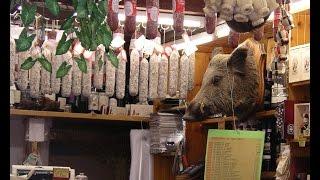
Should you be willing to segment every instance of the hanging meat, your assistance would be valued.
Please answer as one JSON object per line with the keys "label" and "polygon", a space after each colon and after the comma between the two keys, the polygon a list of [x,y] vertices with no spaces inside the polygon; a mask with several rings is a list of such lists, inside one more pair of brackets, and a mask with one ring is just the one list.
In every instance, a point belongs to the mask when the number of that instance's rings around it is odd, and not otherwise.
{"label": "hanging meat", "polygon": [[140,63],[139,80],[139,102],[141,103],[143,103],[147,102],[148,94],[148,76],[149,64],[146,58],[143,58]]}
{"label": "hanging meat", "polygon": [[[33,98],[39,98],[40,94],[40,77],[41,65],[39,61],[36,61],[32,68],[30,70],[29,84],[30,88],[30,96]],[[41,57],[41,49],[40,47],[36,45],[37,46],[32,47],[30,51],[31,51],[30,53],[33,60],[34,60]]]}
{"label": "hanging meat", "polygon": [[108,9],[107,22],[111,30],[114,31],[118,28],[119,22],[118,18],[119,8],[119,0],[108,0]]}
{"label": "hanging meat", "polygon": [[206,32],[209,34],[211,34],[215,32],[216,25],[217,21],[217,18],[216,13],[213,13],[212,16],[206,15],[205,16],[206,24],[205,22]]}
{"label": "hanging meat", "polygon": [[30,56],[29,51],[23,51],[25,52],[21,52],[17,53],[18,57],[18,70],[17,85],[19,90],[26,90],[28,85],[28,70],[24,70],[20,68],[22,63],[24,63],[26,59]]}
{"label": "hanging meat", "polygon": [[122,49],[118,55],[117,57],[119,61],[118,68],[116,70],[116,95],[117,99],[123,99],[125,95],[125,89],[126,71],[126,64],[127,60],[126,53],[124,49]]}
{"label": "hanging meat", "polygon": [[154,52],[150,58],[149,65],[149,97],[151,100],[157,98],[158,90],[158,79],[159,75],[158,71],[159,69],[159,58],[157,54],[155,53]]}
{"label": "hanging meat", "polygon": [[62,77],[61,91],[61,95],[64,97],[69,97],[71,95],[72,87],[72,73],[73,63],[72,54],[69,50],[67,53],[63,54],[64,61],[68,63],[67,64],[72,66],[70,70],[68,72],[64,77]]}
{"label": "hanging meat", "polygon": [[228,42],[229,46],[233,47],[231,48],[236,48],[238,46],[240,37],[240,33],[230,30],[228,38]]}
{"label": "hanging meat", "polygon": [[181,35],[183,33],[184,29],[184,18],[185,4],[185,0],[172,0],[173,19],[173,27],[177,35]]}
{"label": "hanging meat", "polygon": [[159,63],[159,72],[158,89],[158,97],[161,99],[165,99],[167,94],[168,76],[168,59],[166,55],[162,53],[161,60]]}
{"label": "hanging meat", "polygon": [[124,26],[124,30],[125,34],[127,34],[131,36],[135,31],[136,27],[136,20],[137,8],[136,10],[137,1],[135,0],[125,0],[124,3],[124,8],[126,17]]}
{"label": "hanging meat", "polygon": [[[42,53],[47,60],[51,63],[53,62],[51,61],[56,61],[55,50],[57,46],[57,44],[55,40],[53,39],[47,39],[42,45]],[[43,94],[51,94],[51,73],[46,70],[42,67],[41,69],[40,92]]]}
{"label": "hanging meat", "polygon": [[168,89],[168,93],[171,97],[172,96],[176,95],[178,80],[179,61],[179,53],[175,48],[170,55],[169,62],[169,74]]}
{"label": "hanging meat", "polygon": [[188,90],[188,82],[189,60],[188,58],[185,54],[181,56],[179,64],[179,98],[182,99],[186,99]]}
{"label": "hanging meat", "polygon": [[107,57],[105,53],[106,69],[106,74],[105,81],[106,79],[105,86],[105,90],[106,94],[108,97],[112,97],[114,95],[115,83],[115,74],[116,70],[114,66],[113,66],[111,62]]}
{"label": "hanging meat", "polygon": [[94,88],[98,89],[102,89],[103,88],[104,64],[105,64],[104,62],[105,58],[104,60],[105,54],[104,56],[105,51],[104,50],[104,46],[102,49],[102,47],[97,49],[96,54],[94,65],[94,69],[93,82]]}
{"label": "hanging meat", "polygon": [[189,91],[193,89],[194,88],[194,84],[195,68],[195,53],[193,53],[188,57],[189,59],[189,64],[188,79],[188,89]]}
{"label": "hanging meat", "polygon": [[147,39],[152,39],[156,38],[158,30],[158,24],[159,6],[159,0],[146,0],[147,17],[146,34]]}
{"label": "hanging meat", "polygon": [[129,94],[132,96],[136,96],[138,95],[139,79],[139,71],[140,55],[137,49],[135,48],[133,48],[130,54],[130,71],[129,88]]}
{"label": "hanging meat", "polygon": [[85,51],[83,55],[86,60],[87,69],[87,73],[83,73],[82,76],[82,95],[85,97],[89,97],[91,93],[91,89],[92,71],[92,61],[94,61],[95,55],[95,53],[93,52]]}
{"label": "hanging meat", "polygon": [[16,51],[15,42],[13,38],[10,38],[10,85],[14,85],[15,79],[15,66],[17,62],[15,61],[17,60]]}
{"label": "hanging meat", "polygon": [[61,55],[56,55],[56,58],[52,61],[52,65],[51,82],[51,87],[52,93],[57,94],[60,92],[61,78],[56,78],[56,73],[58,69],[64,60],[63,56]]}

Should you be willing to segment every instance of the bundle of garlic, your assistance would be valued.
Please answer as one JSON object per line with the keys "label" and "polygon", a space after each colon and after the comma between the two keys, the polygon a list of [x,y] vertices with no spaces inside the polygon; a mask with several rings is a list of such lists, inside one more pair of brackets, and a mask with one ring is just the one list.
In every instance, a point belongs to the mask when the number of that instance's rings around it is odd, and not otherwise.
{"label": "bundle of garlic", "polygon": [[103,84],[104,68],[105,67],[104,64],[105,58],[104,53],[105,55],[104,46],[97,48],[95,60],[94,65],[94,71],[93,80],[93,84],[96,89],[101,89],[103,88]]}
{"label": "bundle of garlic", "polygon": [[[155,53],[153,53],[150,58],[149,65],[149,99],[152,99],[150,100],[157,98],[158,92],[158,84],[159,72],[158,74],[159,66],[159,56]],[[160,57],[161,59],[161,54]]]}
{"label": "bundle of garlic", "polygon": [[162,53],[161,60],[159,63],[159,72],[158,89],[158,97],[162,99],[165,99],[167,94],[168,76],[168,59],[166,55]]}
{"label": "bundle of garlic", "polygon": [[188,90],[188,81],[189,63],[189,59],[185,54],[181,56],[179,64],[179,98],[182,99],[186,99]]}
{"label": "bundle of garlic", "polygon": [[169,62],[169,72],[168,89],[168,93],[171,97],[172,96],[176,95],[177,89],[178,79],[179,61],[179,57],[180,57],[179,53],[175,48],[170,55]]}
{"label": "bundle of garlic", "polygon": [[67,64],[72,66],[70,70],[68,72],[64,77],[62,77],[61,94],[64,97],[69,97],[71,95],[72,79],[72,70],[74,62],[72,58],[72,54],[69,50],[67,53],[63,54],[63,56],[64,60],[68,63]]}
{"label": "bundle of garlic", "polygon": [[15,79],[15,66],[17,62],[16,49],[15,51],[16,46],[15,48],[15,42],[13,38],[10,38],[10,85],[14,85]]}
{"label": "bundle of garlic", "polygon": [[129,87],[129,94],[132,96],[136,96],[138,95],[139,79],[139,71],[140,55],[137,49],[135,48],[133,48],[130,54],[130,70]]}
{"label": "bundle of garlic", "polygon": [[[33,98],[39,98],[40,92],[40,77],[41,65],[39,61],[36,61],[32,68],[30,70],[29,84],[30,88],[30,96]],[[41,48],[38,46],[33,46],[30,50],[31,56],[33,60],[37,60],[36,59],[41,57]]]}
{"label": "bundle of garlic", "polygon": [[116,70],[116,95],[117,99],[123,99],[125,95],[125,90],[126,72],[126,64],[127,60],[126,53],[124,49],[122,49],[118,55],[117,57],[119,61],[118,68]]}
{"label": "bundle of garlic", "polygon": [[87,72],[82,74],[82,95],[85,97],[89,97],[91,93],[91,89],[92,67],[92,61],[94,61],[95,55],[95,53],[91,51],[85,51],[83,55],[84,55],[85,61],[86,59]]}
{"label": "bundle of garlic", "polygon": [[139,80],[139,101],[140,103],[144,103],[147,102],[148,94],[148,81],[149,75],[148,77],[149,69],[149,63],[146,58],[143,58],[140,63]]}
{"label": "bundle of garlic", "polygon": [[[53,62],[51,61],[56,61],[55,50],[57,46],[57,45],[56,41],[52,39],[49,39],[43,43],[42,48],[42,53],[47,60],[51,63]],[[42,67],[41,68],[41,73],[40,86],[40,90],[41,94],[51,94],[51,86],[50,88],[51,80],[51,73],[46,70]]]}
{"label": "bundle of garlic", "polygon": [[115,83],[115,74],[116,70],[114,66],[113,66],[111,62],[106,55],[105,53],[106,69],[106,76],[105,81],[106,79],[105,87],[105,91],[107,96],[110,97],[114,95]]}
{"label": "bundle of garlic", "polygon": [[18,70],[17,85],[20,91],[21,90],[26,90],[28,86],[28,70],[24,70],[20,68],[21,66],[30,55],[29,52],[30,54],[29,50],[27,51],[17,53],[18,63]]}
{"label": "bundle of garlic", "polygon": [[189,64],[188,79],[188,89],[189,91],[193,89],[194,87],[194,83],[195,67],[195,53],[193,53],[188,57],[189,59]]}

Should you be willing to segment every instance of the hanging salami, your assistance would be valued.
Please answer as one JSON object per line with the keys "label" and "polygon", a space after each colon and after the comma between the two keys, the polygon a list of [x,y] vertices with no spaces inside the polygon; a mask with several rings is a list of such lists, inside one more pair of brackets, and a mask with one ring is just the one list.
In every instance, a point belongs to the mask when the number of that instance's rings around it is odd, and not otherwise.
{"label": "hanging salami", "polygon": [[[55,60],[55,56],[56,57],[54,53],[57,45],[56,41],[52,39],[49,39],[43,43],[42,48],[42,53],[47,60],[51,63]],[[41,69],[40,92],[43,94],[51,94],[51,89],[50,84],[51,86],[51,73],[46,70],[42,67]]]}
{"label": "hanging salami", "polygon": [[[40,92],[40,75],[41,65],[39,61],[36,61],[32,68],[30,70],[29,84],[30,86],[30,96],[33,98],[39,98]],[[31,56],[34,60],[41,57],[41,48],[38,46],[36,46],[31,48]]]}
{"label": "hanging salami", "polygon": [[185,0],[172,0],[173,19],[174,23],[173,22],[173,27],[177,34],[178,35],[182,34],[184,29],[184,18],[185,4]]}
{"label": "hanging salami", "polygon": [[[85,97],[89,97],[91,93],[91,88],[92,72],[92,62],[95,57],[95,53],[93,53],[86,51],[85,50],[84,57],[86,58],[87,72],[82,74],[82,95]],[[86,52],[87,52],[88,55],[86,57]]]}
{"label": "hanging salami", "polygon": [[125,89],[126,71],[126,65],[127,59],[125,50],[122,49],[118,55],[117,57],[119,61],[118,68],[116,70],[116,95],[117,99],[123,99],[125,95]]}
{"label": "hanging salami", "polygon": [[152,39],[156,38],[158,30],[158,24],[159,6],[159,0],[146,0],[146,5],[147,17],[146,34],[147,39]]}
{"label": "hanging salami", "polygon": [[216,12],[215,14],[214,12],[212,17],[207,15],[205,16],[206,24],[205,22],[206,32],[209,34],[211,34],[215,32],[216,25],[217,19]]}
{"label": "hanging salami", "polygon": [[189,60],[188,58],[185,54],[181,56],[179,64],[179,98],[182,99],[186,99],[188,90],[188,82]]}
{"label": "hanging salami", "polygon": [[240,37],[240,33],[230,30],[228,38],[228,42],[229,46],[233,47],[231,48],[236,48],[238,46]]}
{"label": "hanging salami", "polygon": [[72,73],[73,63],[72,54],[69,50],[67,53],[63,54],[64,60],[64,61],[68,63],[67,64],[72,66],[70,70],[68,72],[64,77],[62,77],[61,94],[64,97],[69,97],[71,95],[72,83]]}
{"label": "hanging salami", "polygon": [[57,94],[60,92],[61,79],[60,78],[56,78],[56,73],[58,69],[64,60],[62,55],[56,55],[56,56],[52,62],[52,66],[51,81],[51,87],[52,93]]}
{"label": "hanging salami", "polygon": [[137,11],[136,7],[137,1],[135,0],[125,0],[124,3],[124,7],[126,19],[125,18],[124,30],[125,34],[131,35],[135,32],[136,26],[136,17]]}
{"label": "hanging salami", "polygon": [[157,98],[158,85],[158,81],[159,73],[158,75],[159,62],[159,58],[157,54],[155,53],[154,52],[150,58],[149,65],[149,97],[151,100]]}
{"label": "hanging salami", "polygon": [[179,53],[175,48],[170,55],[169,62],[169,74],[168,89],[168,93],[171,97],[172,96],[176,95],[178,81],[178,77],[179,61]]}
{"label": "hanging salami", "polygon": [[194,84],[195,68],[195,53],[191,54],[188,58],[189,58],[189,64],[188,79],[188,89],[189,91],[193,89],[194,88]]}
{"label": "hanging salami", "polygon": [[20,68],[22,63],[24,63],[24,62],[30,55],[29,56],[29,51],[25,51],[23,52],[19,52],[18,55],[18,70],[17,85],[20,91],[21,90],[26,90],[28,85],[28,70],[24,70]]}
{"label": "hanging salami", "polygon": [[132,96],[136,96],[138,95],[139,79],[139,69],[140,57],[139,53],[137,49],[133,48],[130,54],[130,71],[129,88],[129,94]]}
{"label": "hanging salami", "polygon": [[115,83],[115,74],[116,70],[114,66],[113,66],[111,62],[107,57],[105,53],[106,69],[106,76],[105,81],[106,79],[105,91],[107,96],[110,97],[114,95]]}
{"label": "hanging salami", "polygon": [[162,99],[165,99],[167,94],[168,76],[168,59],[166,55],[162,53],[161,60],[159,63],[159,72],[158,89],[158,97]]}
{"label": "hanging salami", "polygon": [[96,51],[96,55],[94,65],[94,69],[93,82],[94,88],[98,89],[102,89],[103,88],[103,84],[104,66],[104,53],[105,53],[103,49],[105,48],[100,48]]}
{"label": "hanging salami", "polygon": [[[74,62],[74,66],[72,68],[72,94],[75,96],[79,96],[81,94],[82,80],[82,73],[78,66]],[[74,55],[73,59],[74,61],[78,58],[81,58],[77,55]]]}
{"label": "hanging salami", "polygon": [[10,38],[10,85],[14,85],[15,77],[14,72],[15,74],[15,68],[17,56],[16,55],[15,48],[16,50],[15,43],[15,42],[13,38]]}
{"label": "hanging salami", "polygon": [[143,58],[140,63],[139,80],[139,101],[140,103],[144,103],[147,102],[148,92],[148,74],[149,64],[146,58]]}
{"label": "hanging salami", "polygon": [[108,0],[108,9],[107,22],[111,30],[114,31],[118,28],[119,22],[118,18],[119,8],[119,0]]}

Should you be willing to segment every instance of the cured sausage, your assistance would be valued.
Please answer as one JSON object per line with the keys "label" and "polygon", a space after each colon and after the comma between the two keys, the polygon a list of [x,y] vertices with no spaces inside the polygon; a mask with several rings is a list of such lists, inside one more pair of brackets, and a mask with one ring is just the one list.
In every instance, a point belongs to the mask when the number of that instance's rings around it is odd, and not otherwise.
{"label": "cured sausage", "polygon": [[67,53],[63,54],[64,60],[64,61],[68,63],[67,64],[72,66],[68,73],[63,77],[62,78],[61,91],[61,95],[64,97],[69,97],[71,95],[72,83],[72,73],[73,63],[72,54],[69,50]]}
{"label": "cured sausage", "polygon": [[147,39],[152,39],[156,38],[158,30],[158,24],[159,6],[159,0],[146,0],[147,21],[146,30],[146,35]]}
{"label": "cured sausage", "polygon": [[115,83],[115,74],[116,70],[115,68],[107,57],[105,53],[106,69],[106,76],[105,81],[106,79],[105,91],[107,96],[110,97],[114,95]]}
{"label": "cured sausage", "polygon": [[60,78],[56,78],[56,73],[58,69],[64,60],[62,55],[55,55],[55,57],[52,62],[52,66],[51,81],[51,87],[52,93],[57,94],[60,92],[60,88],[61,80]]}
{"label": "cured sausage", "polygon": [[18,55],[18,70],[17,85],[20,91],[21,90],[26,90],[28,85],[28,70],[24,70],[20,68],[22,63],[29,57],[29,51],[25,51],[23,52],[19,52]]}
{"label": "cured sausage", "polygon": [[188,58],[185,54],[181,56],[179,64],[179,98],[182,99],[186,99],[188,90],[188,78],[189,64],[189,60]]}
{"label": "cured sausage", "polygon": [[172,96],[176,95],[178,81],[178,77],[179,61],[179,53],[175,48],[170,55],[169,62],[169,74],[168,89],[168,93],[171,97]]}
{"label": "cured sausage", "polygon": [[149,65],[149,98],[152,99],[157,98],[158,86],[158,82],[159,72],[158,74],[159,66],[159,58],[157,54],[155,53],[154,52],[150,58]]}
{"label": "cured sausage", "polygon": [[228,38],[228,43],[232,48],[236,48],[238,46],[240,37],[240,34],[234,31],[230,30],[230,32]]}
{"label": "cured sausage", "polygon": [[[40,75],[41,65],[39,61],[36,61],[32,68],[30,70],[30,76],[29,80],[30,90],[30,96],[33,98],[39,98],[40,92]],[[41,57],[41,48],[38,46],[36,46],[31,48],[31,56],[33,60],[37,59],[37,58]]]}
{"label": "cured sausage", "polygon": [[96,55],[94,65],[94,71],[93,80],[93,84],[96,89],[102,89],[103,87],[104,64],[104,51],[102,49],[98,49],[96,52]]}
{"label": "cured sausage", "polygon": [[[51,64],[54,59],[55,61],[55,56],[54,54],[57,44],[55,40],[50,39],[46,41],[45,41],[42,46],[42,52],[45,58],[46,58]],[[40,88],[40,92],[43,94],[51,94],[51,86],[50,88],[51,82],[51,73],[46,70],[42,67],[41,70]]]}
{"label": "cured sausage", "polygon": [[188,90],[192,90],[194,87],[194,83],[195,67],[195,53],[193,53],[188,57],[189,59],[189,64],[188,79]]}
{"label": "cured sausage", "polygon": [[15,47],[16,49],[15,44],[15,42],[13,38],[10,38],[10,85],[14,85],[15,79],[15,74],[14,76],[15,71],[16,59],[17,55],[16,57]]}
{"label": "cured sausage", "polygon": [[172,0],[173,19],[173,27],[177,34],[178,35],[182,34],[184,29],[184,18],[185,4],[185,0]]}
{"label": "cured sausage", "polygon": [[130,57],[130,71],[129,88],[129,94],[132,96],[136,96],[138,95],[139,79],[139,70],[140,56],[138,51],[135,48],[131,50]]}
{"label": "cured sausage", "polygon": [[146,102],[147,101],[148,93],[148,74],[149,64],[146,58],[143,58],[140,63],[139,80],[139,102],[142,103]]}
{"label": "cured sausage", "polygon": [[126,17],[124,26],[124,30],[125,34],[131,35],[135,32],[136,26],[136,15],[137,11],[136,7],[137,1],[135,0],[125,0],[124,3],[124,8]]}
{"label": "cured sausage", "polygon": [[111,30],[114,31],[118,28],[119,22],[118,18],[119,8],[119,0],[108,0],[108,9],[107,22]]}
{"label": "cured sausage", "polygon": [[[92,61],[94,61],[90,58],[95,58],[95,56],[93,52],[91,55],[92,56],[87,59],[86,60],[87,69],[87,73],[83,73],[82,76],[82,95],[85,97],[89,97],[91,93],[91,83],[92,77],[91,79],[92,75]],[[85,53],[84,56],[86,59]]]}
{"label": "cured sausage", "polygon": [[205,16],[206,24],[205,23],[206,31],[209,35],[210,34],[214,33],[215,31],[217,19],[216,13],[213,13],[212,17],[207,15]]}
{"label": "cured sausage", "polygon": [[123,99],[125,95],[125,84],[126,76],[126,65],[127,59],[125,50],[121,50],[117,57],[119,61],[118,68],[116,70],[116,95],[117,99]]}
{"label": "cured sausage", "polygon": [[168,59],[166,55],[162,53],[161,60],[159,63],[159,72],[158,89],[158,97],[162,99],[165,99],[167,94],[168,76]]}

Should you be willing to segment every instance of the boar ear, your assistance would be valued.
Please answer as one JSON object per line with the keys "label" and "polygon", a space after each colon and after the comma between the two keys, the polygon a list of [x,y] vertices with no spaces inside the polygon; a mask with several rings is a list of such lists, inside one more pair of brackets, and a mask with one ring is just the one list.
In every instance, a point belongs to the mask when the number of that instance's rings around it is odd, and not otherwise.
{"label": "boar ear", "polygon": [[244,74],[245,74],[245,62],[248,55],[248,49],[243,47],[241,47],[234,50],[234,51],[231,55],[228,61],[228,66],[232,67],[233,71],[237,73]]}

